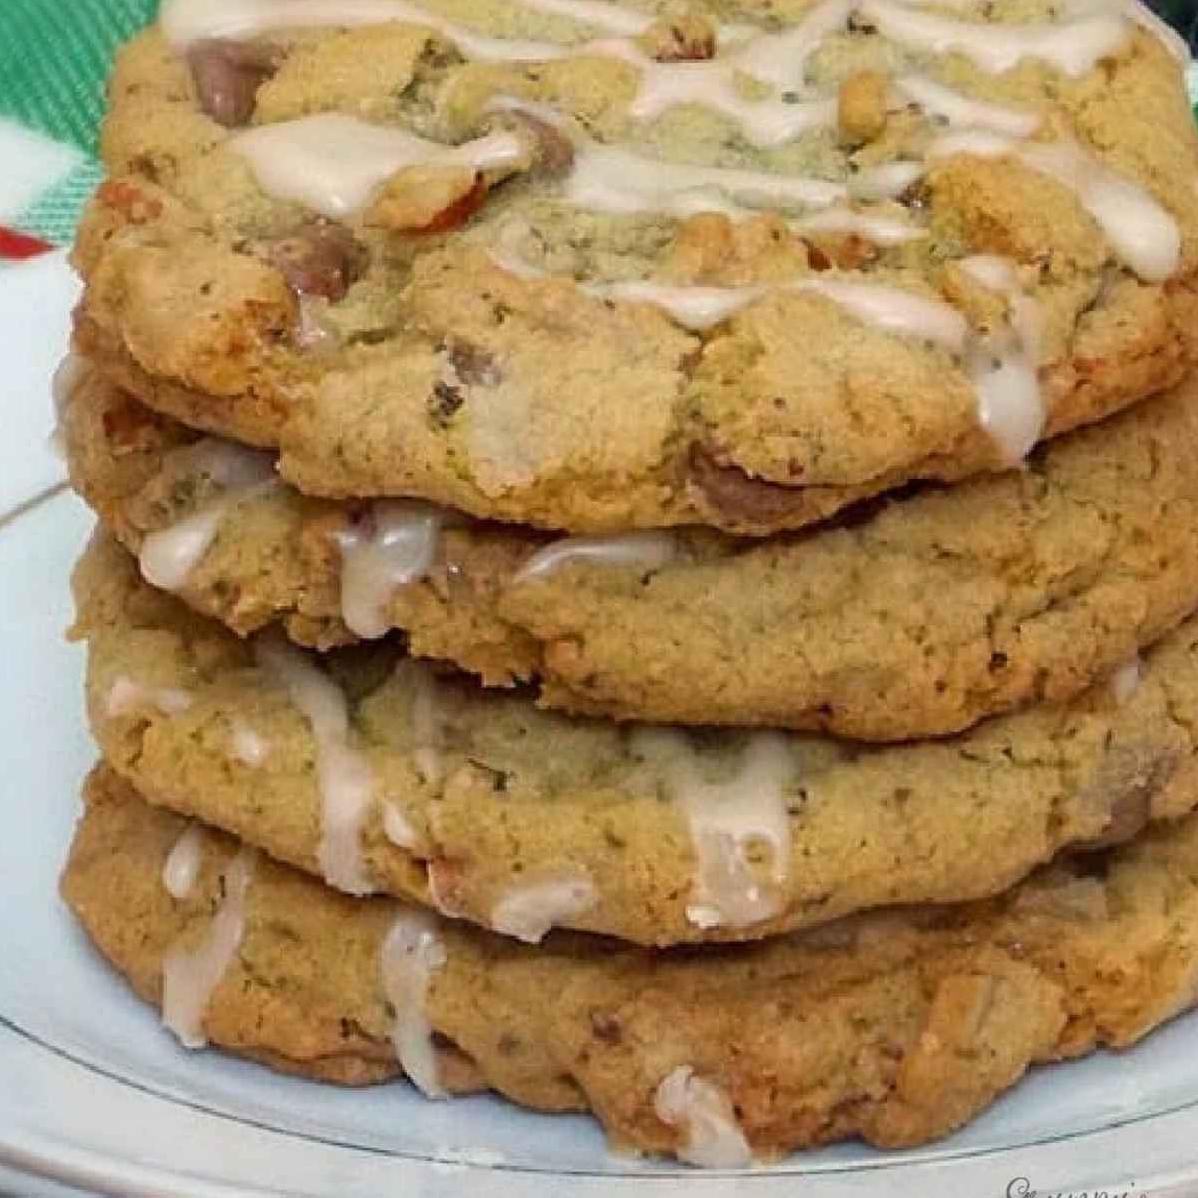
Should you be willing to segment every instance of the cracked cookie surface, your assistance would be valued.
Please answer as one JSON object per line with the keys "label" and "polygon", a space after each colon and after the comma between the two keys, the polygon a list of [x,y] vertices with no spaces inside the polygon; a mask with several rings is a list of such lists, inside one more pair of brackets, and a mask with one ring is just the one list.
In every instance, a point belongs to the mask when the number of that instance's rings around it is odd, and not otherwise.
{"label": "cracked cookie surface", "polygon": [[[1191,816],[1088,863],[1049,867],[993,901],[940,909],[913,908],[850,919],[813,933],[699,953],[647,954],[593,938],[558,934],[536,950],[448,921],[427,932],[439,947],[420,995],[388,1006],[386,940],[412,917],[390,899],[347,899],[284,867],[260,859],[250,872],[241,909],[243,927],[229,965],[202,997],[197,1024],[212,1043],[298,1074],[348,1083],[378,1082],[397,1075],[396,1042],[408,1061],[423,1059],[396,1030],[421,1020],[433,1079],[444,1093],[491,1087],[516,1102],[547,1111],[593,1110],[615,1145],[728,1167],[854,1136],[887,1147],[920,1144],[957,1128],[1017,1081],[1029,1065],[1079,1056],[1101,1045],[1124,1048],[1194,1003],[1198,969],[1198,820]],[[103,767],[93,774],[62,882],[62,894],[100,950],[148,1002],[161,1004],[171,957],[201,944],[235,865],[236,843],[215,831],[199,831],[192,887],[177,899],[162,884],[165,867],[188,822],[144,804],[127,784]]]}
{"label": "cracked cookie surface", "polygon": [[77,634],[89,640],[88,707],[92,728],[109,763],[153,802],[212,823],[351,893],[388,892],[532,941],[556,925],[604,933],[649,945],[716,939],[754,939],[877,906],[920,901],[949,902],[998,893],[1063,850],[1125,841],[1150,822],[1183,816],[1194,800],[1198,714],[1198,630],[1188,621],[1129,667],[1072,701],[995,719],[957,738],[873,748],[820,736],[617,725],[541,712],[525,694],[487,691],[407,658],[392,642],[338,650],[319,660],[271,635],[244,641],[140,581],[133,560],[109,540],[96,540],[76,571]]}
{"label": "cracked cookie surface", "polygon": [[[536,680],[542,705],[596,715],[686,723],[768,725],[824,730],[870,740],[897,740],[959,731],[984,717],[1033,702],[1068,700],[1175,626],[1198,604],[1198,479],[1192,466],[1198,446],[1198,385],[1188,382],[1170,394],[1041,448],[1025,470],[909,495],[827,527],[758,544],[693,530],[591,541],[554,541],[532,530],[445,516],[425,537],[424,569],[401,586],[394,575],[367,592],[378,612],[371,634],[402,628],[414,654],[454,662],[493,685]],[[63,413],[69,464],[76,487],[155,580],[244,636],[280,623],[290,638],[324,649],[351,640],[360,582],[349,568],[383,505],[312,499],[283,484],[243,494],[211,530],[211,543],[178,578],[162,579],[151,567],[162,545],[186,545],[194,523],[227,495],[196,448],[198,435],[148,410],[91,372]]]}
{"label": "cracked cookie surface", "polygon": [[119,59],[103,145],[109,177],[86,217],[74,258],[85,280],[76,344],[146,402],[201,428],[279,450],[282,473],[310,494],[420,497],[480,516],[586,533],[701,522],[751,536],[801,526],[910,479],[954,480],[1017,461],[1039,439],[1098,419],[1179,380],[1194,355],[1198,144],[1175,57],[1130,9],[1101,6],[1071,16],[1042,1],[955,5],[951,16],[885,0],[694,6],[683,19],[656,5],[592,4],[576,21],[531,1],[395,5],[396,20],[373,24],[343,8],[325,18],[354,28],[281,29],[286,6],[258,5],[234,41],[197,0],[180,0]]}

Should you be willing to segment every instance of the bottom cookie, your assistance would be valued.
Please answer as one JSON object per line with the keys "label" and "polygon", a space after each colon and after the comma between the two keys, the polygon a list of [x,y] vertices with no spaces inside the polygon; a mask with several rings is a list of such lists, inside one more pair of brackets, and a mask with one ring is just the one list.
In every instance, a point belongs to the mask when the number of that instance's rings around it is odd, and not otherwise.
{"label": "bottom cookie", "polygon": [[1030,1064],[1080,1055],[1100,1045],[1127,1046],[1198,999],[1198,816],[1148,831],[1130,845],[1045,868],[998,899],[958,906],[874,913],[754,945],[653,953],[582,935],[555,934],[535,949],[387,899],[350,899],[193,822],[151,807],[103,765],[85,785],[86,806],[62,880],[62,893],[97,945],[187,1045],[210,1042],[290,1072],[350,1084],[377,1082],[405,1073],[430,1096],[491,1087],[515,1101],[545,1111],[593,1110],[616,1145],[728,1168],[854,1135],[881,1146],[915,1145],[954,1130],[1018,1080]]}

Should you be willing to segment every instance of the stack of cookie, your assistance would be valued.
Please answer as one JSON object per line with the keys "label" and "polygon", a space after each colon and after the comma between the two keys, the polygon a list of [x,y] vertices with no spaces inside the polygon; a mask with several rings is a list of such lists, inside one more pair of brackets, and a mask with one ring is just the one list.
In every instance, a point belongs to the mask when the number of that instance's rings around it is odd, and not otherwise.
{"label": "stack of cookie", "polygon": [[725,1167],[842,1137],[911,1145],[955,1129],[1036,1063],[1132,1041],[1194,1001],[1198,949],[1198,783],[1198,389],[1186,376],[1195,358],[1198,150],[1175,44],[1135,2],[788,0],[166,0],[159,23],[122,53],[103,139],[109,176],[89,210],[75,254],[85,285],[60,411],[73,482],[103,525],[75,573],[79,635],[88,641],[88,713],[102,752],[62,888],[92,937],[189,1047],[211,1042],[288,1070],[352,1084],[405,1075],[431,1097],[487,1087],[541,1110],[593,1109],[617,1144]]}

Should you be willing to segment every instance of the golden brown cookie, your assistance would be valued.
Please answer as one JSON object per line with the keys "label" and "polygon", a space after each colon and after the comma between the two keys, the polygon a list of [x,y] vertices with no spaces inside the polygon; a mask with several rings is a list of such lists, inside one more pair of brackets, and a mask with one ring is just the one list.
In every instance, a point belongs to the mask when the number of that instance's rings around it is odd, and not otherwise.
{"label": "golden brown cookie", "polygon": [[956,901],[998,893],[1061,851],[1126,841],[1149,822],[1180,818],[1194,803],[1198,681],[1198,626],[1188,621],[1146,655],[1074,700],[992,720],[957,738],[873,748],[823,737],[773,732],[694,731],[569,718],[539,710],[525,694],[485,691],[462,678],[441,677],[388,642],[335,651],[322,660],[271,634],[246,642],[143,583],[123,549],[99,539],[77,568],[78,634],[89,640],[88,705],[91,726],[110,765],[153,802],[213,824],[351,893],[389,892],[534,942],[555,926],[605,933],[652,946],[711,939],[754,939],[884,904]]}
{"label": "golden brown cookie", "polygon": [[400,627],[416,655],[454,661],[492,685],[535,680],[542,705],[627,719],[822,729],[866,739],[891,740],[957,732],[990,715],[1035,701],[1067,701],[1164,634],[1198,605],[1198,384],[1194,383],[1038,450],[1028,469],[907,496],[806,534],[749,543],[693,530],[553,541],[527,528],[481,523],[417,505],[315,500],[282,483],[264,487],[272,461],[199,436],[152,412],[91,373],[65,412],[65,437],[74,485],[129,550],[141,553],[145,576],[245,635],[279,622],[290,638],[322,648],[363,637]]}
{"label": "golden brown cookie", "polygon": [[481,516],[588,533],[701,522],[752,535],[799,526],[909,479],[957,479],[1020,461],[1038,440],[1103,417],[1178,380],[1194,356],[1198,144],[1174,47],[1122,6],[1066,11],[1046,0],[967,1],[948,12],[916,10],[894,0],[697,4],[671,21],[620,0],[571,11],[537,0],[309,7],[303,30],[285,29],[286,5],[214,10],[202,0],[172,0],[159,25],[125,49],[112,80],[103,151],[109,174],[85,220],[74,257],[85,281],[76,344],[146,402],[197,427],[279,450],[282,474],[312,495],[421,497]]}
{"label": "golden brown cookie", "polygon": [[1102,856],[1045,869],[994,901],[951,908],[914,908],[866,916],[757,945],[669,954],[617,948],[599,939],[557,934],[536,950],[460,924],[436,921],[390,900],[348,898],[241,848],[232,839],[143,804],[127,784],[102,767],[88,780],[85,811],[62,880],[62,893],[102,952],[188,1044],[213,1043],[298,1074],[354,1084],[386,1080],[403,1070],[431,1094],[490,1087],[519,1103],[548,1111],[593,1110],[614,1144],[723,1168],[853,1136],[887,1147],[921,1144],[961,1125],[1019,1079],[1030,1064],[1078,1056],[1102,1045],[1125,1047],[1194,1003],[1198,960],[1198,819],[1191,817]]}

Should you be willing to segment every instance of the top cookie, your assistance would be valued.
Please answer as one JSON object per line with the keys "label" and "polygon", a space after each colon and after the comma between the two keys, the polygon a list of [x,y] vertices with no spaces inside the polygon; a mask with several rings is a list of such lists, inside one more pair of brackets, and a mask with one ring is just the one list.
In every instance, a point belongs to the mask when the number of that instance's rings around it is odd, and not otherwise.
{"label": "top cookie", "polygon": [[698,522],[753,535],[801,525],[911,477],[953,479],[1016,462],[1041,438],[1101,417],[1178,379],[1192,356],[1193,299],[1185,283],[1198,263],[1198,149],[1173,48],[1138,7],[1014,0],[931,9],[885,0],[693,5],[685,15],[601,0],[344,0],[169,0],[159,25],[123,52],[103,144],[111,177],[88,213],[75,258],[88,283],[78,320],[78,344],[148,403],[205,429],[281,450],[283,474],[313,495],[417,495],[485,516],[583,532]]}

